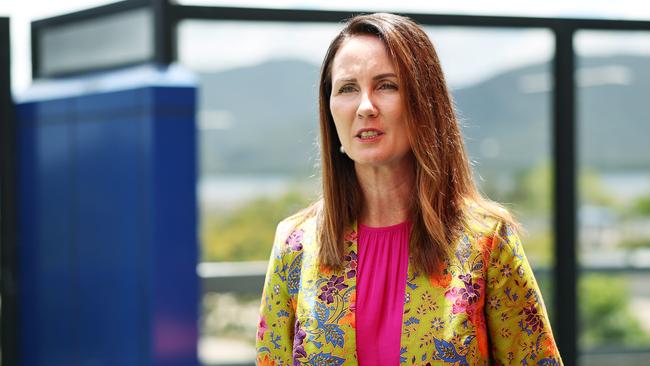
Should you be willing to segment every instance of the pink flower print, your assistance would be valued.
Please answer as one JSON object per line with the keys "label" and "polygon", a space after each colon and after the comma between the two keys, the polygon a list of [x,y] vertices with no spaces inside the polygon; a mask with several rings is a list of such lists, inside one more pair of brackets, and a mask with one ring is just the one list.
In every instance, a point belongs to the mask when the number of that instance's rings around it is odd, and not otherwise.
{"label": "pink flower print", "polygon": [[258,324],[257,337],[259,340],[263,340],[264,336],[265,333],[268,328],[265,318],[262,316],[260,316],[260,319]]}
{"label": "pink flower print", "polygon": [[301,250],[303,248],[302,244],[303,236],[303,230],[293,230],[289,236],[286,240],[286,244],[288,244],[292,250],[297,251]]}
{"label": "pink flower print", "polygon": [[455,314],[463,313],[467,312],[467,308],[468,306],[467,302],[463,301],[460,292],[460,288],[454,287],[445,292],[445,296],[452,304],[452,313]]}
{"label": "pink flower print", "polygon": [[480,278],[474,284],[470,273],[457,277],[463,281],[463,287],[454,287],[445,292],[445,297],[449,300],[453,302],[452,310],[453,314],[464,313],[471,315],[474,313],[481,295],[481,290],[484,284],[484,280]]}
{"label": "pink flower print", "polygon": [[357,240],[357,232],[353,230],[353,231],[348,232],[344,238],[345,242],[352,242]]}

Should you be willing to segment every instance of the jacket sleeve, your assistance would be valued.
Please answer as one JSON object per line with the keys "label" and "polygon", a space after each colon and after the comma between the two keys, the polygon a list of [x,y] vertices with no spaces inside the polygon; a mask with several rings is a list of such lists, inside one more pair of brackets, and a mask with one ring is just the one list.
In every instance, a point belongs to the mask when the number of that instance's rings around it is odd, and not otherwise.
{"label": "jacket sleeve", "polygon": [[260,317],[257,329],[256,342],[256,365],[293,365],[292,353],[295,312],[294,300],[288,291],[286,271],[288,261],[287,257],[286,232],[283,228],[284,224],[280,223],[276,231],[273,247],[267,270],[263,288],[260,311]]}
{"label": "jacket sleeve", "polygon": [[526,257],[520,240],[516,232],[508,224],[499,223],[493,237],[488,265],[485,310],[492,357],[496,365],[563,365],[562,361],[555,343],[544,303],[538,286]]}

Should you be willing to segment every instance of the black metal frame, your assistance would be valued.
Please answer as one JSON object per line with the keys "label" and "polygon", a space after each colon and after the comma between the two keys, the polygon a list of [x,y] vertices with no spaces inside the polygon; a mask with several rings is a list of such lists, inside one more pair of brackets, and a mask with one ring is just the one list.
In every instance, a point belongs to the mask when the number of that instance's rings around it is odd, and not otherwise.
{"label": "black metal frame", "polygon": [[[41,61],[42,57],[40,53],[39,41],[41,33],[46,29],[75,22],[92,19],[106,15],[110,15],[133,10],[152,7],[152,2],[163,2],[159,0],[127,0],[77,12],[67,14],[31,22],[31,59],[32,63],[31,68],[33,78],[37,79],[44,76],[40,72]],[[156,58],[149,60],[144,60],[133,63],[120,64],[114,65],[108,68],[93,68],[69,72],[46,75],[49,77],[62,77],[86,73],[94,71],[116,69],[141,64],[144,62],[154,62],[158,61],[159,47],[158,40],[156,40]],[[163,24],[154,26],[156,37],[159,38],[160,30],[163,26]],[[157,14],[153,14],[155,19],[166,19]],[[168,65],[168,62],[163,63]]]}
{"label": "black metal frame", "polygon": [[[166,65],[176,60],[176,25],[183,20],[234,20],[241,21],[333,23],[342,21],[364,11],[343,11],[226,7],[180,5],[171,3],[167,0],[127,0],[111,4],[31,22],[32,73],[35,78],[43,77],[39,73],[41,58],[38,42],[41,33],[49,28],[141,8],[150,8],[154,11],[155,53],[152,59],[143,61]],[[492,16],[457,15],[413,13],[401,13],[424,25],[469,27],[520,28],[540,28],[554,31],[557,40],[565,32],[572,34],[579,30],[650,30],[650,21],[611,20],[597,19]],[[47,76],[65,76],[107,69],[107,68],[80,70],[74,73],[60,73]],[[556,43],[556,57],[560,54],[559,43]],[[128,66],[132,64],[121,64],[110,67],[115,68]]]}
{"label": "black metal frame", "polygon": [[554,80],[553,121],[553,144],[554,174],[553,178],[554,196],[553,212],[555,237],[554,250],[555,257],[554,290],[554,308],[555,320],[554,327],[558,346],[567,365],[576,365],[578,356],[577,349],[577,262],[576,258],[577,238],[576,224],[577,218],[576,153],[576,132],[574,57],[573,42],[574,30],[569,25],[555,29],[556,54],[553,65]]}
{"label": "black metal frame", "polygon": [[[577,217],[576,170],[576,137],[575,58],[573,39],[575,32],[581,30],[637,30],[650,31],[650,21],[522,17],[484,16],[401,13],[424,25],[437,26],[516,28],[538,28],[551,30],[555,37],[555,55],[553,63],[554,96],[552,100],[553,117],[554,191],[554,224],[555,238],[554,296],[556,312],[554,328],[557,336],[557,342],[566,365],[577,364],[577,302],[576,221]],[[339,11],[274,9],[175,5],[165,0],[128,0],[122,2],[39,21],[32,23],[32,64],[34,76],[39,78],[38,69],[40,58],[36,41],[38,34],[49,27],[147,6],[153,8],[155,23],[155,55],[152,62],[164,65],[176,61],[176,26],[182,20],[226,20],[280,22],[339,22],[361,12]]]}
{"label": "black metal frame", "polygon": [[0,232],[0,250],[1,290],[2,306],[0,318],[1,327],[0,336],[3,365],[18,365],[18,329],[17,246],[16,176],[15,125],[13,102],[11,95],[10,54],[10,23],[8,18],[0,18],[0,72]]}

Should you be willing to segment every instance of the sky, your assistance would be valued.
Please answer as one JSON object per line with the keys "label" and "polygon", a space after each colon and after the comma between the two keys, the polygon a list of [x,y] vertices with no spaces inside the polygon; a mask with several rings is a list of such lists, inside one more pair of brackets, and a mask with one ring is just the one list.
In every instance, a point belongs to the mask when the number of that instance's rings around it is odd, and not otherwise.
{"label": "sky", "polygon": [[[650,20],[650,2],[639,0],[606,1],[602,0],[494,0],[490,1],[472,0],[439,1],[409,0],[392,1],[376,0],[179,0],[181,4],[344,10],[411,12],[453,14],[496,15]],[[227,24],[216,25],[193,22],[180,26],[180,61],[202,71],[223,69],[237,65],[251,64],[255,60],[284,56],[301,58],[318,64],[329,41],[338,28],[334,25],[309,26],[301,30],[299,39],[285,26],[277,25],[241,24],[230,24],[231,28],[238,31],[238,42],[216,37],[199,37],[191,35],[209,32],[218,35]],[[544,61],[551,57],[553,44],[551,34],[543,30],[519,31],[515,34],[500,30],[475,32],[453,29],[426,29],[438,50],[450,84],[460,86],[470,84],[506,69],[527,63]],[[31,82],[30,64],[29,25],[31,21],[89,8],[113,2],[105,0],[0,0],[0,16],[10,16],[12,24],[12,89],[16,95],[28,89]],[[646,34],[625,34],[616,36],[592,33],[583,35],[577,45],[578,52],[597,53],[604,49],[611,51],[622,50],[650,52],[650,36]],[[230,49],[227,56],[205,51],[215,49]],[[247,39],[266,46],[248,47]],[[482,58],[480,63],[475,62],[478,54]],[[210,44],[206,46],[205,39],[210,39]],[[281,44],[276,39],[286,39]],[[263,42],[259,42],[261,37],[266,37]],[[290,43],[286,40],[293,35]]]}

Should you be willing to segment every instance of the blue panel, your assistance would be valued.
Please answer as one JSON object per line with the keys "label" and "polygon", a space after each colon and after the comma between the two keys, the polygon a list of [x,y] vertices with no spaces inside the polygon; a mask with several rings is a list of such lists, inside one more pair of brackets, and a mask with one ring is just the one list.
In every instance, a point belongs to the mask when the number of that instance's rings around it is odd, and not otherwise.
{"label": "blue panel", "polygon": [[74,116],[70,114],[71,108],[70,99],[58,99],[56,100],[50,100],[33,103],[34,107],[34,119],[41,125],[45,124],[64,123],[71,123]]}
{"label": "blue panel", "polygon": [[72,289],[71,265],[73,252],[71,226],[71,185],[69,160],[70,148],[69,140],[71,126],[66,124],[41,125],[37,133],[39,152],[39,164],[36,176],[38,210],[36,227],[38,235],[38,244],[37,263],[39,279],[36,290],[41,297],[40,308],[38,312],[41,317],[42,345],[42,364],[69,364],[72,360],[74,345],[70,340],[74,340],[72,311],[74,296]]}
{"label": "blue panel", "polygon": [[36,289],[37,279],[36,256],[38,252],[36,246],[36,220],[35,216],[36,210],[36,181],[35,130],[33,126],[34,104],[26,104],[18,106],[15,113],[18,117],[18,154],[20,158],[18,167],[20,184],[18,185],[20,206],[19,211],[19,220],[18,235],[20,239],[19,254],[19,286],[20,322],[21,326],[20,343],[21,360],[23,364],[29,366],[38,364],[38,355],[42,353],[39,340],[38,323],[35,316],[39,302],[39,298]]}
{"label": "blue panel", "polygon": [[[36,108],[35,103],[25,103],[21,104],[17,104],[15,112],[18,127],[20,128],[27,125],[33,126],[36,113]],[[30,149],[34,146],[34,142],[32,140],[28,140],[22,141],[21,139],[19,147],[25,147]],[[18,131],[19,135],[22,136],[22,132]]]}
{"label": "blue panel", "polygon": [[77,237],[79,258],[83,258],[78,265],[80,310],[79,315],[80,348],[82,364],[105,365],[143,365],[143,354],[146,349],[142,334],[145,328],[144,295],[146,277],[142,276],[142,265],[145,260],[143,249],[143,238],[147,228],[145,224],[144,189],[142,175],[143,165],[140,142],[142,131],[142,115],[130,110],[115,110],[118,117],[113,119],[96,111],[106,105],[119,106],[121,97],[124,105],[132,104],[134,97],[132,91],[99,96],[81,97],[77,101],[79,117],[75,135],[75,153],[77,157],[75,172],[77,203]]}
{"label": "blue panel", "polygon": [[20,259],[21,358],[24,365],[196,366],[197,361],[199,281],[195,271],[198,258],[196,204],[196,171],[195,88],[147,88],[22,104],[17,109],[19,121]]}
{"label": "blue panel", "polygon": [[123,115],[138,116],[137,112],[142,110],[142,107],[149,107],[143,98],[142,89],[129,90],[89,95],[78,98],[77,110],[80,115],[83,115],[85,120],[96,119],[112,119],[116,114]]}
{"label": "blue panel", "polygon": [[198,307],[199,289],[195,266],[198,262],[196,204],[195,188],[196,182],[196,132],[194,115],[195,105],[195,88],[154,88],[150,90],[155,107],[155,118],[151,121],[154,130],[153,149],[153,175],[154,179],[152,203],[154,252],[153,285],[154,298],[153,339],[155,365],[176,366],[197,365],[196,347],[198,335]]}
{"label": "blue panel", "polygon": [[26,296],[22,298],[29,312],[20,312],[26,321],[24,339],[34,347],[25,361],[24,365],[61,364],[70,364],[74,355],[74,337],[72,313],[74,299],[71,281],[72,239],[70,214],[71,202],[70,171],[69,167],[71,126],[60,121],[71,118],[69,101],[51,101],[31,104],[25,107],[34,119],[25,119],[21,126],[21,181],[26,183],[22,189],[21,222],[20,230],[23,241],[21,245],[21,265],[25,267],[22,272],[26,276],[21,285]]}

